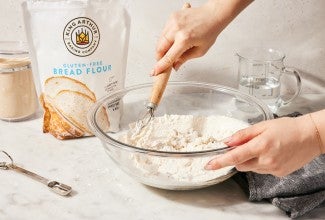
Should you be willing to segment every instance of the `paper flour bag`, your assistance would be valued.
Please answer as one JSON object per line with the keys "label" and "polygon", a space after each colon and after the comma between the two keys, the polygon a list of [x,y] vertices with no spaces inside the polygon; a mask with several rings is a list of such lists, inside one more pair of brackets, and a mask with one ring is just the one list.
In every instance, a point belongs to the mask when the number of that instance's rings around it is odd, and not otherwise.
{"label": "paper flour bag", "polygon": [[[58,0],[54,1],[44,0],[28,0],[23,6],[25,25],[32,61],[33,70],[39,80],[38,92],[44,111],[43,132],[48,132],[60,140],[92,135],[87,123],[87,113],[91,106],[100,98],[124,87],[130,24],[129,15],[117,0]],[[102,123],[102,128],[108,131],[117,131],[119,124],[121,103],[117,102],[114,106],[108,106],[100,112],[99,116]]]}

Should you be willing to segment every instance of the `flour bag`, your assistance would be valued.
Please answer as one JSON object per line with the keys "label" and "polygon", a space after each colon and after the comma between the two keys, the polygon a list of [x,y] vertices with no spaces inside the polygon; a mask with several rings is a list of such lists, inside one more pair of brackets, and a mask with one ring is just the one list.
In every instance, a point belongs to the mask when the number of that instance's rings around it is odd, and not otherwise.
{"label": "flour bag", "polygon": [[[43,127],[43,133],[50,133],[58,139],[67,139],[93,135],[87,124],[87,114],[92,105],[100,98],[124,87],[125,76],[129,37],[130,21],[129,15],[122,5],[116,0],[29,0],[23,3],[24,18],[35,80],[38,85],[38,95],[44,110]],[[103,108],[99,114],[101,125],[104,130],[113,132],[118,130],[122,104],[118,100],[114,105]]]}

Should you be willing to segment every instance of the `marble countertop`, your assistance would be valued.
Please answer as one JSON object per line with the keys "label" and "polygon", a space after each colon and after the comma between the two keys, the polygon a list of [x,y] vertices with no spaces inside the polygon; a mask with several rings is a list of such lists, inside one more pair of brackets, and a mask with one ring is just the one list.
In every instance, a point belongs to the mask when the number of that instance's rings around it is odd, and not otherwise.
{"label": "marble countertop", "polygon": [[[21,166],[51,179],[57,180],[72,186],[74,191],[70,197],[62,197],[49,191],[46,186],[24,176],[9,170],[0,170],[0,219],[67,219],[71,220],[98,219],[208,219],[247,219],[251,220],[258,219],[288,219],[285,213],[267,202],[253,203],[249,202],[245,194],[235,182],[231,179],[219,184],[205,189],[190,191],[168,191],[156,189],[142,185],[123,173],[109,158],[104,151],[99,140],[94,137],[64,141],[57,140],[50,135],[41,133],[42,119],[39,117],[28,121],[11,123],[0,121],[0,149],[6,151],[11,154],[17,164]],[[298,98],[289,106],[282,108],[280,114],[298,111],[305,113],[325,108],[325,94],[303,95]],[[325,210],[320,208],[307,215],[302,219],[324,219]]]}

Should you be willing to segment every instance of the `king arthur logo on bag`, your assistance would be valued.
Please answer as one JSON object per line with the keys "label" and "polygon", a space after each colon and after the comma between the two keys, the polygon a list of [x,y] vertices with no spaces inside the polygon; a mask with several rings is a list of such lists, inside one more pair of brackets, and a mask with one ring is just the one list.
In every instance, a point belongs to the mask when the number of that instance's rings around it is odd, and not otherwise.
{"label": "king arthur logo on bag", "polygon": [[[92,105],[101,97],[124,87],[130,23],[128,14],[117,0],[59,0],[55,1],[45,0],[28,0],[23,6],[25,24],[32,61],[32,65],[36,80],[39,97],[44,110],[43,132],[50,133],[58,139],[68,139],[92,135],[87,123],[87,114]],[[109,131],[118,131],[121,103],[117,102],[115,106],[108,106],[99,113],[100,120],[102,129]]]}
{"label": "king arthur logo on bag", "polygon": [[91,55],[96,49],[99,43],[100,39],[100,33],[98,28],[95,22],[88,18],[84,17],[79,17],[71,20],[65,27],[63,33],[63,39],[66,46],[69,51],[73,54],[77,56],[83,57]]}

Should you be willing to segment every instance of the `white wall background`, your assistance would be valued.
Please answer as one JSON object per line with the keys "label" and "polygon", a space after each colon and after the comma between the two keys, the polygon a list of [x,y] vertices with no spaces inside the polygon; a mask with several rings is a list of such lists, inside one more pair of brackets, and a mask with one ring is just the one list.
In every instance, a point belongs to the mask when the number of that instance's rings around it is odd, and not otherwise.
{"label": "white wall background", "polygon": [[[237,77],[235,52],[239,49],[246,46],[261,46],[270,47],[281,50],[287,55],[286,64],[301,71],[303,79],[303,93],[325,93],[325,0],[256,0],[231,23],[221,34],[216,43],[204,57],[191,61],[182,67],[178,73],[173,74],[171,80],[194,80],[218,83],[235,87]],[[170,13],[181,8],[185,0],[123,0],[131,15],[132,23],[126,85],[131,85],[153,81],[148,75],[154,64],[154,50],[157,39]],[[20,5],[23,0],[0,0],[0,40],[25,40],[25,36]],[[193,7],[203,4],[205,0],[189,0]],[[286,80],[289,84],[294,85],[290,80]]]}

